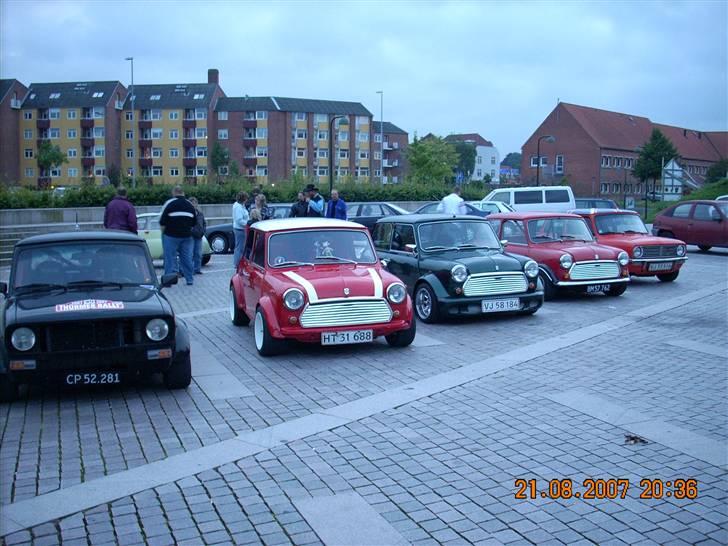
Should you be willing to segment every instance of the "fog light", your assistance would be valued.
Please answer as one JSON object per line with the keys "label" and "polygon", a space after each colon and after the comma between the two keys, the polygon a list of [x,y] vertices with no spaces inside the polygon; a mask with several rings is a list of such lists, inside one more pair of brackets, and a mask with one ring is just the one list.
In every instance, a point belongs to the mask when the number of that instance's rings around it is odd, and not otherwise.
{"label": "fog light", "polygon": [[567,280],[571,277],[570,276],[568,272],[565,272],[564,275],[564,279]]}
{"label": "fog light", "polygon": [[530,282],[528,286],[529,288],[530,289],[535,289],[536,286],[535,283],[531,282],[531,284]]}
{"label": "fog light", "polygon": [[298,320],[297,321],[297,317],[293,316],[290,316],[289,319],[289,323],[293,325],[297,324]]}
{"label": "fog light", "polygon": [[398,310],[394,310],[393,313],[393,317],[395,318],[399,317],[400,313]]}
{"label": "fog light", "polygon": [[21,370],[27,370],[36,369],[36,360],[13,360],[9,362],[9,369],[14,371]]}
{"label": "fog light", "polygon": [[455,288],[455,292],[457,295],[461,295],[463,293],[463,289],[461,287],[457,287]]}
{"label": "fog light", "polygon": [[171,358],[172,356],[172,350],[168,348],[167,349],[147,350],[147,360],[155,360]]}

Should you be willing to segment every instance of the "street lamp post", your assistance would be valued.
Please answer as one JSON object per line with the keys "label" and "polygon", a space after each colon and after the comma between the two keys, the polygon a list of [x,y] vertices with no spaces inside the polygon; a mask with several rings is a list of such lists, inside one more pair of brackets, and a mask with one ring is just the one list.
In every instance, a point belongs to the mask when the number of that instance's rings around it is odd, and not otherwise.
{"label": "street lamp post", "polygon": [[135,105],[134,82],[134,57],[128,57],[124,59],[131,62],[131,100],[132,122],[132,165],[131,169],[132,187],[136,189],[136,177],[135,175],[136,171],[135,167],[137,154],[138,152],[135,145],[137,128],[134,124],[135,118]]}
{"label": "street lamp post", "polygon": [[544,135],[539,137],[537,141],[537,161],[536,184],[537,188],[540,184],[539,182],[540,178],[540,166],[541,168],[540,161],[540,144],[541,140],[545,140],[551,143],[555,142],[555,137],[551,135]]}
{"label": "street lamp post", "polygon": [[347,115],[334,115],[329,122],[329,197],[333,189],[334,171],[335,164],[334,153],[334,124],[337,119],[347,120]]}
{"label": "street lamp post", "polygon": [[384,151],[383,128],[384,121],[383,114],[383,91],[379,90],[376,94],[380,94],[380,183],[384,183],[384,175],[383,171],[384,167]]}

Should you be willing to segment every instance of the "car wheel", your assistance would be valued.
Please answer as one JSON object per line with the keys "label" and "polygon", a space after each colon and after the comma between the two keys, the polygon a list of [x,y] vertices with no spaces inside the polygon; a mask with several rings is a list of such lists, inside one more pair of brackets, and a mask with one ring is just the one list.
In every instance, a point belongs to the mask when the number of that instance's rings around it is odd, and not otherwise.
{"label": "car wheel", "polygon": [[254,335],[256,348],[261,356],[272,356],[281,353],[284,348],[284,341],[275,339],[271,336],[269,330],[265,317],[260,307],[256,311],[254,326]]}
{"label": "car wheel", "polygon": [[6,374],[0,374],[0,402],[10,402],[14,401],[17,397],[18,391],[18,385]]}
{"label": "car wheel", "polygon": [[439,309],[438,302],[433,290],[428,284],[423,282],[415,289],[415,310],[419,319],[426,323],[435,323],[439,318]]}
{"label": "car wheel", "polygon": [[202,265],[206,265],[210,262],[211,258],[211,255],[209,254],[202,256],[201,263]]}
{"label": "car wheel", "polygon": [[707,245],[698,245],[699,250],[702,252],[708,252],[711,248],[711,246]]}
{"label": "car wheel", "polygon": [[191,357],[189,352],[179,361],[174,360],[170,368],[163,374],[165,386],[169,389],[185,389],[190,385],[192,377],[191,372]]}
{"label": "car wheel", "polygon": [[213,252],[217,254],[223,254],[228,252],[230,246],[228,242],[227,237],[222,233],[214,233],[209,236],[208,239],[209,244]]}
{"label": "car wheel", "polygon": [[407,347],[414,341],[416,334],[416,320],[413,315],[411,322],[411,326],[407,329],[388,335],[385,338],[388,344],[393,347]]}
{"label": "car wheel", "polygon": [[657,275],[657,277],[660,281],[665,282],[672,282],[677,279],[677,278],[679,274],[679,270],[669,273]]}
{"label": "car wheel", "polygon": [[658,231],[658,236],[668,238],[675,238],[675,235],[670,231],[665,231],[662,230]]}
{"label": "car wheel", "polygon": [[545,273],[540,273],[540,278],[543,285],[544,295],[544,300],[551,300],[555,297],[556,293],[556,287],[551,281]]}
{"label": "car wheel", "polygon": [[244,311],[239,308],[237,304],[237,300],[234,287],[231,285],[229,292],[229,311],[231,320],[234,325],[239,326],[246,326],[250,323],[250,319]]}
{"label": "car wheel", "polygon": [[524,315],[532,315],[536,313],[540,308],[540,306],[539,306],[532,308],[522,311],[521,311],[517,314]]}
{"label": "car wheel", "polygon": [[627,287],[627,283],[622,283],[618,284],[614,284],[610,285],[610,290],[605,293],[608,296],[613,297],[617,297],[622,295],[626,291]]}

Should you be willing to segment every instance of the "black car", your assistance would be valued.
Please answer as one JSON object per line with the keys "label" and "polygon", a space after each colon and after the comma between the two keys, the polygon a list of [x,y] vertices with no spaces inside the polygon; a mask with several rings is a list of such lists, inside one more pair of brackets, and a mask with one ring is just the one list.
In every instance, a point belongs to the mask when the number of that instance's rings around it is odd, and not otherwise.
{"label": "black car", "polygon": [[62,385],[117,384],[138,376],[161,372],[168,389],[186,388],[191,382],[190,345],[188,332],[184,322],[176,318],[171,305],[160,289],[178,282],[175,274],[165,276],[158,282],[147,246],[143,239],[132,233],[109,231],[56,233],[29,237],[18,242],[14,248],[9,283],[0,283],[0,290],[5,296],[0,317],[0,399],[11,400],[16,397],[18,385],[48,380]]}
{"label": "black car", "polygon": [[514,312],[522,314],[533,314],[542,306],[544,297],[543,287],[538,278],[539,270],[536,262],[526,257],[506,253],[487,220],[471,216],[429,215],[412,215],[385,218],[377,222],[373,237],[378,256],[387,269],[405,283],[412,297],[417,316],[425,322],[434,322],[441,318],[497,312]]}
{"label": "black car", "polygon": [[589,197],[587,198],[575,198],[575,204],[577,209],[619,209],[619,207],[614,200],[598,197]]}
{"label": "black car", "polygon": [[372,232],[376,223],[380,218],[397,215],[408,214],[406,210],[393,204],[384,202],[353,202],[347,204],[347,219],[356,222],[365,226]]}
{"label": "black car", "polygon": [[[438,209],[440,203],[439,201],[426,204],[415,210],[413,214],[442,214]],[[486,217],[492,211],[486,210],[481,210],[466,202],[465,201],[466,214],[470,216]]]}
{"label": "black car", "polygon": [[[205,235],[213,252],[218,254],[233,253],[235,245],[235,238],[232,223],[227,223],[208,226]],[[287,218],[291,209],[291,205],[287,204],[267,204],[268,208],[273,210],[273,218]]]}

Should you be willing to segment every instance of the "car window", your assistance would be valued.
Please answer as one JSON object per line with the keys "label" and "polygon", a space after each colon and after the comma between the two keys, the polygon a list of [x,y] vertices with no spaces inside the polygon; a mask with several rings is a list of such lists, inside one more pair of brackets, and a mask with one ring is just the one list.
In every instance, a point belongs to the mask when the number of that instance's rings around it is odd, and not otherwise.
{"label": "car window", "polygon": [[265,238],[263,232],[257,232],[253,243],[252,262],[260,267],[264,267],[265,259],[264,247],[265,245]]}
{"label": "car window", "polygon": [[273,218],[279,219],[280,218],[286,218],[288,215],[289,211],[288,207],[273,207]]}
{"label": "car window", "polygon": [[544,243],[556,241],[571,240],[594,241],[591,232],[582,218],[555,217],[551,218],[544,218],[528,220],[528,231],[531,240],[536,243]]}
{"label": "car window", "polygon": [[488,222],[491,226],[497,237],[498,237],[499,232],[501,223],[501,221],[497,219],[492,219],[494,220],[488,220]]}
{"label": "car window", "polygon": [[360,205],[358,204],[347,204],[347,214],[348,218],[353,218],[359,216]]}
{"label": "car window", "polygon": [[542,190],[532,190],[530,191],[521,191],[515,192],[514,199],[514,204],[538,204],[542,203]]}
{"label": "car window", "polygon": [[502,238],[509,241],[509,243],[523,244],[527,243],[524,226],[522,221],[508,220],[503,223]]}
{"label": "car window", "polygon": [[500,249],[500,245],[492,228],[487,222],[474,220],[470,221],[466,220],[459,220],[443,222],[434,222],[422,224],[418,227],[420,246],[425,251],[435,251],[463,246]]}
{"label": "car window", "polygon": [[696,204],[695,208],[693,212],[693,218],[696,220],[707,221],[711,221],[715,215],[719,217],[718,211],[712,205],[704,204]]}
{"label": "car window", "polygon": [[249,261],[252,251],[254,238],[257,231],[251,229],[248,233],[245,242],[245,246],[243,252],[243,258]]}
{"label": "car window", "polygon": [[568,190],[563,190],[560,189],[556,190],[545,190],[545,203],[570,203],[570,196]]}
{"label": "car window", "polygon": [[374,263],[376,259],[368,233],[365,229],[358,230],[330,229],[311,229],[271,234],[268,244],[268,264],[274,267],[290,265],[290,262],[317,263],[328,263],[352,261],[359,263]]}
{"label": "car window", "polygon": [[430,204],[423,206],[418,212],[422,214],[432,214],[437,212],[437,208],[439,204],[440,203],[430,203]]}
{"label": "car window", "polygon": [[389,223],[378,223],[375,227],[373,238],[375,247],[376,249],[385,251],[389,250],[391,238],[392,238],[393,224]]}
{"label": "car window", "polygon": [[611,234],[638,233],[647,234],[648,232],[644,224],[638,215],[628,214],[601,214],[596,216],[595,220],[597,231],[600,235]]}
{"label": "car window", "polygon": [[672,216],[676,218],[688,218],[692,204],[682,204],[674,208],[672,212]]}
{"label": "car window", "polygon": [[397,224],[395,227],[392,238],[391,247],[392,250],[405,251],[407,244],[415,244],[415,238],[413,225],[408,224]]}
{"label": "car window", "polygon": [[494,204],[490,203],[486,204],[481,203],[479,208],[483,211],[491,213],[495,213],[499,212],[498,206]]}
{"label": "car window", "polygon": [[359,212],[356,216],[365,217],[373,216],[378,217],[383,216],[381,206],[377,204],[362,204]]}
{"label": "car window", "polygon": [[510,192],[505,191],[503,192],[497,192],[492,195],[489,200],[494,201],[498,201],[506,203],[510,203]]}

